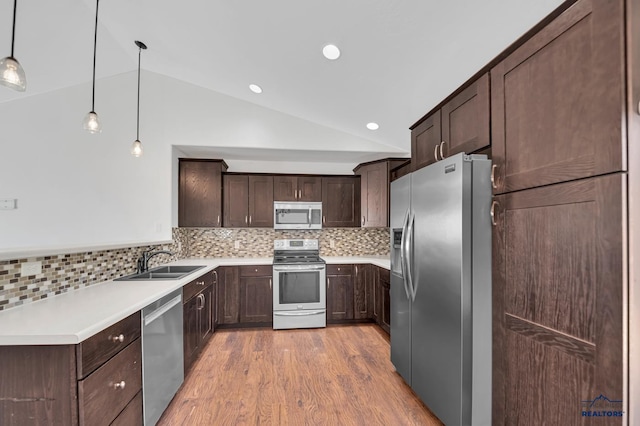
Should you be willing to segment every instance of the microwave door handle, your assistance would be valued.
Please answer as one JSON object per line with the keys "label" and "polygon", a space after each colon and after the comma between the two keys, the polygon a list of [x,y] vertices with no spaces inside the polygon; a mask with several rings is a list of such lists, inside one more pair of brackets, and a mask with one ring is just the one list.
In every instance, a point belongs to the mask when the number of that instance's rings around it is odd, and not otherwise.
{"label": "microwave door handle", "polygon": [[310,229],[312,225],[312,218],[311,220],[312,214],[312,209],[313,208],[309,207],[308,214],[308,225]]}

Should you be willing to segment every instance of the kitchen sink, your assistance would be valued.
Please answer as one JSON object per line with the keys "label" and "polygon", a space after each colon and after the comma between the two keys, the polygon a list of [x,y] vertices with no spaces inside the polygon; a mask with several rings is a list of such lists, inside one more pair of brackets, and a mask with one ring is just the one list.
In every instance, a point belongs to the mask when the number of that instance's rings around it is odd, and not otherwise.
{"label": "kitchen sink", "polygon": [[190,265],[174,265],[172,266],[163,266],[152,269],[146,272],[134,274],[115,279],[114,281],[125,281],[132,280],[130,281],[149,280],[175,280],[180,279],[189,274],[205,267],[206,266]]}

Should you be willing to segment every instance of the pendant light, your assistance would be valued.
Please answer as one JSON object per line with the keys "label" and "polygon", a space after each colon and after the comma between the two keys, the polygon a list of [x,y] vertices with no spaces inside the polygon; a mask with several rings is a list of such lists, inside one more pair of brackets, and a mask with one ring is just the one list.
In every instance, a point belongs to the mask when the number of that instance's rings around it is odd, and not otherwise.
{"label": "pendant light", "polygon": [[94,43],[93,68],[93,75],[92,98],[92,102],[91,111],[84,117],[83,122],[83,129],[93,134],[98,133],[102,130],[100,121],[97,115],[94,110],[95,96],[95,85],[96,55],[97,37],[98,15],[99,0],[96,0],[96,16],[95,20]]}
{"label": "pendant light", "polygon": [[16,16],[17,0],[14,0],[13,24],[11,48],[11,55],[0,60],[0,84],[7,87],[20,92],[24,92],[26,89],[26,77],[23,69],[19,62],[14,57],[15,26],[16,20]]}
{"label": "pendant light", "polygon": [[143,148],[141,143],[139,139],[139,123],[140,101],[140,68],[141,50],[148,48],[143,42],[139,41],[135,41],[135,43],[139,48],[138,74],[138,82],[137,105],[137,128],[136,139],[133,144],[131,150],[131,154],[136,157],[142,156],[143,152]]}

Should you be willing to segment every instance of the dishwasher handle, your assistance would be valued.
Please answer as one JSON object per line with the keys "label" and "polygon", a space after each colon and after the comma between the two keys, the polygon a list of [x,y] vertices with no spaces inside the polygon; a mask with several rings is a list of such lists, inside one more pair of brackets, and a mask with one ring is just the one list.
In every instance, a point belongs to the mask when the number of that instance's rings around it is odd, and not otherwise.
{"label": "dishwasher handle", "polygon": [[144,317],[144,325],[147,326],[165,313],[176,305],[182,303],[182,295],[180,294],[169,301],[157,309],[153,311]]}

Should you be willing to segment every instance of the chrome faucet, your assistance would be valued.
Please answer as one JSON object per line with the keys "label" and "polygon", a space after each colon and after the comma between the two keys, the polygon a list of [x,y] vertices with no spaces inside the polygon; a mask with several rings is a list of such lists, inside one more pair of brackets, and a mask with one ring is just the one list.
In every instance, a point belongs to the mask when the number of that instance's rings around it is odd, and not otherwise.
{"label": "chrome faucet", "polygon": [[142,255],[137,261],[137,273],[142,273],[148,271],[148,261],[153,257],[160,254],[174,255],[175,253],[166,250],[154,251],[152,250],[142,251]]}

